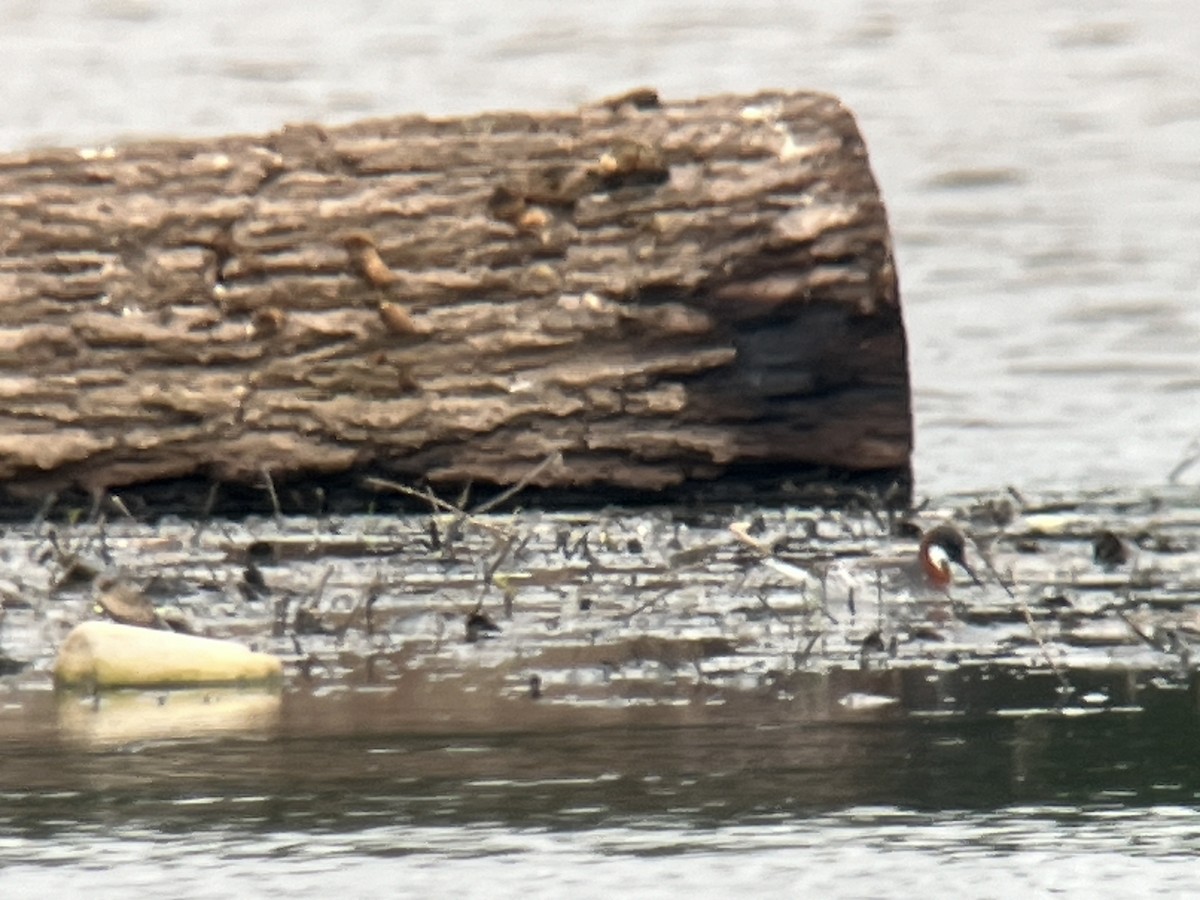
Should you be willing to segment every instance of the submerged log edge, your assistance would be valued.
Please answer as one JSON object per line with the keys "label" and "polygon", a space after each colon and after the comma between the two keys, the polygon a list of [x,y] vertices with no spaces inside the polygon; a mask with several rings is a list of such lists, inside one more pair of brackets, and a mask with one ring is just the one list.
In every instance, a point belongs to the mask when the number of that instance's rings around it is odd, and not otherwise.
{"label": "submerged log edge", "polygon": [[52,498],[137,497],[150,509],[198,511],[217,483],[226,498],[266,501],[265,480],[309,513],[314,497],[369,502],[366,474],[450,489],[512,485],[549,457],[530,486],[541,500],[837,498],[873,491],[908,500],[912,428],[905,338],[886,214],[853,115],[832,95],[773,92],[663,104],[653,91],[641,90],[572,112],[484,114],[450,120],[411,116],[332,127],[299,124],[265,136],[141,142],[120,146],[0,155],[0,488],[6,514],[37,508]]}

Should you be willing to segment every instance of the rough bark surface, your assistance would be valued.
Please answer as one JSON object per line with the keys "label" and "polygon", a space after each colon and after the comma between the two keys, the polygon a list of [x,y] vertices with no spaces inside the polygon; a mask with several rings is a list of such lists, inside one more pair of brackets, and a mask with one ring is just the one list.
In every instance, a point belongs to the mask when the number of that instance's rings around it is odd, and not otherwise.
{"label": "rough bark surface", "polygon": [[0,479],[10,497],[79,488],[93,492],[173,479],[258,483],[267,469],[278,481],[368,471],[439,483],[512,483],[557,450],[562,460],[543,468],[535,483],[546,487],[654,490],[751,471],[784,479],[863,472],[908,484],[911,423],[905,340],[885,212],[852,114],[834,97],[810,93],[768,93],[661,105],[652,91],[643,91],[573,112],[488,114],[459,119],[397,118],[337,127],[293,126],[265,135],[0,155]]}

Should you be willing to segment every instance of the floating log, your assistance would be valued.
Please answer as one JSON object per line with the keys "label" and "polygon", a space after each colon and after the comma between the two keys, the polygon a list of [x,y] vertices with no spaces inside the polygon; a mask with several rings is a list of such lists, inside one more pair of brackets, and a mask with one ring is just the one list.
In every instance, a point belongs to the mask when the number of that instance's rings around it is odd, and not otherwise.
{"label": "floating log", "polygon": [[662,104],[651,90],[569,112],[488,114],[452,119],[401,117],[328,128],[305,124],[258,137],[150,141],[119,146],[0,155],[0,483],[10,502],[38,503],[49,492],[98,492],[192,480],[201,499],[212,481],[244,485],[373,474],[440,485],[511,485],[546,458],[535,487],[651,492],[708,483],[865,480],[909,489],[912,434],[905,340],[886,214],[854,118],[835,97],[814,93],[769,93]]}
{"label": "floating log", "polygon": [[108,688],[127,687],[181,687],[224,684],[258,684],[282,679],[282,664],[278,658],[268,654],[254,652],[234,642],[100,621],[89,621],[77,625],[68,635],[59,651],[54,668],[55,682],[62,687]]}

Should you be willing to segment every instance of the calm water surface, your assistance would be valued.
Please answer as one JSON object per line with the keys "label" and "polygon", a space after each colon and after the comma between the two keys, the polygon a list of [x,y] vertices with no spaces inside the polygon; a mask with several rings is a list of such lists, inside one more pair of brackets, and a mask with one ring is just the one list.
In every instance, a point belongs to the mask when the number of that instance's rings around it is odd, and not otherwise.
{"label": "calm water surface", "polygon": [[1078,718],[1054,716],[964,720],[865,717],[859,721],[796,723],[785,719],[679,728],[632,727],[466,734],[361,733],[334,739],[281,732],[269,738],[83,748],[40,743],[5,746],[0,786],[0,863],[7,892],[121,897],[140,887],[177,896],[362,896],[497,895],[666,896],[753,891],[755,896],[927,896],[931,897],[1094,896],[1100,884],[1113,896],[1186,895],[1195,887],[1194,858],[1200,848],[1194,695],[1152,711]]}
{"label": "calm water surface", "polygon": [[[645,83],[672,97],[774,86],[838,92],[858,114],[892,216],[909,332],[918,434],[917,477],[925,493],[1014,485],[1070,489],[1160,484],[1200,431],[1200,253],[1200,21],[1190,0],[978,4],[943,0],[824,3],[739,0],[719,5],[611,0],[602,4],[508,3],[186,3],[179,0],[0,0],[0,71],[5,98],[0,147],[107,141],[131,135],[267,131],[286,121],[574,104]],[[693,727],[542,728],[419,735],[388,727],[342,729],[347,698],[299,727],[283,726],[251,738],[119,743],[102,749],[61,742],[54,731],[0,737],[0,881],[5,896],[194,897],[731,895],[852,897],[1193,896],[1200,839],[1200,761],[1194,697],[1164,710],[1093,716],[931,720],[903,715],[797,723],[775,710]]]}

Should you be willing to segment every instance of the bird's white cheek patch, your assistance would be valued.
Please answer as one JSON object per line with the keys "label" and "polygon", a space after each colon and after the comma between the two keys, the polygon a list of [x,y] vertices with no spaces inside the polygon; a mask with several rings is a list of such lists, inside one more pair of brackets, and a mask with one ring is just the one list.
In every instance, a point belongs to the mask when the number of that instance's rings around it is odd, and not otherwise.
{"label": "bird's white cheek patch", "polygon": [[946,551],[940,546],[936,544],[932,544],[928,549],[927,553],[930,564],[935,569],[947,574],[950,570],[950,558]]}

